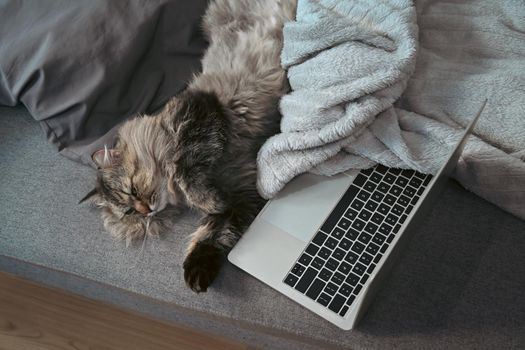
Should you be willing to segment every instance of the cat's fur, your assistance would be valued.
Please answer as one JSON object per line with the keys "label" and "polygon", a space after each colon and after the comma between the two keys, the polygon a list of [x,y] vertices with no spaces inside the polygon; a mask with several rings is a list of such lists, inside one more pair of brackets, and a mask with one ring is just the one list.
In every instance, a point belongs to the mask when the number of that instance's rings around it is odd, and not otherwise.
{"label": "cat's fur", "polygon": [[115,149],[98,151],[93,158],[99,166],[97,187],[90,195],[101,209],[105,227],[115,236],[129,240],[157,234],[164,229],[168,229],[174,208],[186,205],[202,210],[204,216],[198,229],[192,234],[183,266],[186,283],[196,292],[205,291],[217,274],[227,253],[238,240],[264,203],[256,188],[256,155],[264,140],[277,132],[279,123],[278,100],[288,89],[285,72],[280,65],[280,52],[282,48],[282,27],[284,22],[293,18],[295,11],[295,0],[216,0],[211,2],[204,17],[204,29],[210,44],[202,61],[202,73],[194,77],[186,90],[169,101],[161,112],[155,115],[139,117],[129,121],[120,128]]}

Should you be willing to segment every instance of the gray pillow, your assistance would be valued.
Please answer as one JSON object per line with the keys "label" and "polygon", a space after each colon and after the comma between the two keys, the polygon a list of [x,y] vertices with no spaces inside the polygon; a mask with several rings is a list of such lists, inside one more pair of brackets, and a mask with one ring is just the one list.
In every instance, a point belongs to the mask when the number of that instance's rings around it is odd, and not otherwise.
{"label": "gray pillow", "polygon": [[206,43],[201,34],[200,22],[206,8],[206,0],[182,0],[114,1],[100,0],[80,1],[62,0],[0,1],[0,104],[11,106],[22,103],[41,124],[51,142],[67,157],[87,164],[91,162],[91,154],[105,143],[111,143],[117,124],[138,113],[150,112],[160,107],[167,99],[183,89],[192,74],[198,70]]}

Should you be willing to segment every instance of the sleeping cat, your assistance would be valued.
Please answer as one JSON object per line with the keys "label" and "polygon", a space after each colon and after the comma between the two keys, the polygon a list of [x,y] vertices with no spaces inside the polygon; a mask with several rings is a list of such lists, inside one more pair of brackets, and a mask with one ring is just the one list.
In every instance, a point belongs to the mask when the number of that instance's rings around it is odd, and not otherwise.
{"label": "sleeping cat", "polygon": [[115,148],[97,151],[92,158],[99,168],[96,188],[87,195],[101,210],[105,227],[115,236],[128,240],[154,235],[169,228],[174,211],[183,205],[199,209],[204,215],[199,227],[192,235],[183,265],[185,282],[195,292],[205,291],[216,276],[227,254],[265,203],[256,190],[256,155],[263,142],[278,131],[280,116],[278,112],[278,100],[288,89],[285,72],[280,65],[280,52],[282,48],[282,27],[284,22],[292,19],[295,12],[295,0],[214,0],[209,6],[204,17],[204,29],[210,44],[202,61],[202,73],[194,77],[185,91],[170,100],[160,112],[151,116],[141,116],[126,122],[119,130]]}

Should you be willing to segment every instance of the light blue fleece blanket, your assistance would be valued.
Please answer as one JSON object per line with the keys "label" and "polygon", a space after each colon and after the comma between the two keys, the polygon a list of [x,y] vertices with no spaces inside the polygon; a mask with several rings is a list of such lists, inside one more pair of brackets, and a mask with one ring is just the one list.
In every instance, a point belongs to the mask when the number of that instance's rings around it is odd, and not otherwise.
{"label": "light blue fleece blanket", "polygon": [[525,19],[525,6],[520,6],[519,1],[442,2],[434,0],[418,0],[415,7],[411,0],[366,1],[362,0],[299,0],[296,20],[285,25],[282,64],[287,70],[292,91],[281,99],[282,132],[267,141],[260,151],[258,159],[258,187],[264,197],[271,198],[289,181],[303,172],[331,175],[350,169],[366,168],[378,163],[393,167],[410,168],[429,173],[436,173],[485,98],[489,101],[456,169],[455,177],[467,188],[525,220]]}

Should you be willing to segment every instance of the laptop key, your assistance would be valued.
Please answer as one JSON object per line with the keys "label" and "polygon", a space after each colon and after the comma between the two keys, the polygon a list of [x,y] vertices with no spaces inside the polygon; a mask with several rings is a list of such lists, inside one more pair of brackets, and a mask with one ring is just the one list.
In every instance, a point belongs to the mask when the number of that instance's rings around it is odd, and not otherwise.
{"label": "laptop key", "polygon": [[338,270],[338,271],[346,275],[350,271],[351,267],[352,266],[345,262],[343,262],[339,265]]}
{"label": "laptop key", "polygon": [[377,231],[378,227],[379,226],[371,222],[369,222],[365,227],[365,231],[372,235],[374,235]]}
{"label": "laptop key", "polygon": [[366,270],[366,266],[358,262],[358,264],[357,262],[352,270],[352,272],[359,276],[360,276],[364,274]]}
{"label": "laptop key", "polygon": [[315,256],[319,249],[319,247],[313,244],[309,244],[305,251],[307,253],[313,256]]}
{"label": "laptop key", "polygon": [[355,230],[351,228],[347,231],[347,232],[345,236],[346,237],[351,240],[355,240],[359,235],[359,231]]}
{"label": "laptop key", "polygon": [[377,190],[379,191],[386,194],[389,190],[391,186],[388,184],[384,182],[382,182],[378,185]]}
{"label": "laptop key", "polygon": [[364,285],[368,279],[370,275],[368,274],[366,274],[363,276],[362,277],[360,282],[362,282],[360,283]]}
{"label": "laptop key", "polygon": [[357,230],[360,231],[364,228],[365,224],[365,222],[359,219],[357,219],[353,222],[352,227],[353,228]]}
{"label": "laptop key", "polygon": [[398,220],[398,217],[393,214],[389,214],[386,218],[385,221],[387,224],[392,225],[392,226],[396,224]]}
{"label": "laptop key", "polygon": [[311,264],[311,266],[319,270],[323,267],[324,263],[324,260],[318,257],[317,257],[315,258],[314,258]]}
{"label": "laptop key", "polygon": [[402,188],[396,185],[394,185],[389,191],[390,195],[391,193],[392,195],[397,197],[398,196],[402,193]]}
{"label": "laptop key", "polygon": [[385,166],[381,164],[378,164],[375,169],[375,171],[379,172],[381,174],[385,174],[388,170],[389,169]]}
{"label": "laptop key", "polygon": [[408,215],[404,214],[400,217],[399,221],[402,225],[405,221],[407,217],[407,216]]}
{"label": "laptop key", "polygon": [[366,222],[372,215],[372,213],[366,209],[364,209],[360,212],[359,217],[360,219]]}
{"label": "laptop key", "polygon": [[351,286],[345,283],[343,283],[343,284],[339,290],[339,293],[346,297],[350,296],[351,292],[352,294],[353,288]]}
{"label": "laptop key", "polygon": [[339,227],[344,230],[348,229],[350,226],[351,222],[348,220],[344,218],[341,218],[341,219],[337,225]]}
{"label": "laptop key", "polygon": [[385,197],[384,202],[388,204],[389,205],[393,205],[396,201],[397,198],[389,194],[388,193]]}
{"label": "laptop key", "polygon": [[322,245],[328,236],[324,233],[322,232],[318,232],[315,236],[312,242],[320,246]]}
{"label": "laptop key", "polygon": [[357,211],[351,208],[349,208],[344,215],[347,219],[352,220],[356,218],[358,213]]}
{"label": "laptop key", "polygon": [[339,239],[343,237],[346,231],[339,227],[336,227],[332,232],[331,236],[337,239]]}
{"label": "laptop key", "polygon": [[384,254],[388,248],[389,244],[388,243],[384,244],[382,247],[381,245],[380,252],[380,253]]}
{"label": "laptop key", "polygon": [[383,203],[381,204],[380,204],[377,210],[377,212],[383,214],[381,215],[385,215],[390,211],[390,207],[387,205]]}
{"label": "laptop key", "polygon": [[337,272],[332,276],[331,281],[338,285],[340,285],[344,282],[345,276],[338,272]]}
{"label": "laptop key", "polygon": [[324,268],[320,271],[319,276],[322,280],[327,281],[331,278],[332,274],[333,273],[329,270],[325,268]]}
{"label": "laptop key", "polygon": [[378,206],[378,203],[372,200],[368,200],[365,205],[365,209],[366,209],[373,212],[374,211],[375,211]]}
{"label": "laptop key", "polygon": [[402,171],[402,175],[406,177],[408,179],[410,179],[415,173],[415,171],[410,169],[406,169]]}
{"label": "laptop key", "polygon": [[386,243],[391,243],[395,235],[393,232],[392,234],[391,234],[388,236],[386,241],[388,242]]}
{"label": "laptop key", "polygon": [[383,235],[379,233],[378,233],[373,237],[372,242],[373,242],[381,246],[386,239],[387,238]]}
{"label": "laptop key", "polygon": [[291,274],[289,274],[283,282],[292,287],[296,284],[299,279],[299,278]]}
{"label": "laptop key", "polygon": [[367,265],[371,263],[373,259],[373,256],[365,252],[364,252],[359,259],[359,261],[363,263],[365,265]]}
{"label": "laptop key", "polygon": [[396,233],[397,233],[401,227],[401,224],[398,224],[394,227],[393,232]]}
{"label": "laptop key", "polygon": [[352,202],[351,207],[352,208],[358,211],[364,206],[364,202],[358,199],[356,199]]}
{"label": "laptop key", "polygon": [[391,185],[392,184],[395,182],[396,176],[392,174],[388,173],[384,176],[383,181],[384,181],[389,184]]}
{"label": "laptop key", "polygon": [[383,223],[379,228],[378,232],[379,231],[382,234],[386,236],[387,235],[392,231],[392,226],[385,223]]}
{"label": "laptop key", "polygon": [[308,290],[306,294],[306,296],[310,297],[311,299],[316,300],[319,295],[323,289],[326,283],[326,282],[323,281],[317,278],[312,284]]}
{"label": "laptop key", "polygon": [[331,249],[334,249],[337,245],[337,240],[331,237],[327,239],[325,243],[325,246]]}
{"label": "laptop key", "polygon": [[341,308],[345,302],[347,300],[344,297],[338,294],[337,294],[329,305],[328,308],[333,311],[333,312],[338,313]]}
{"label": "laptop key", "polygon": [[414,178],[415,177],[421,180],[424,180],[426,176],[427,175],[419,172],[415,172],[414,174]]}
{"label": "laptop key", "polygon": [[350,252],[346,255],[345,259],[348,263],[353,264],[357,261],[358,257],[358,255],[352,252]]}
{"label": "laptop key", "polygon": [[353,295],[351,295],[348,299],[346,303],[347,306],[351,306],[351,305],[355,299],[355,296]]}
{"label": "laptop key", "polygon": [[377,264],[380,260],[383,254],[380,253],[376,255],[374,259],[374,263]]}
{"label": "laptop key", "polygon": [[348,305],[344,305],[340,311],[339,310],[339,315],[343,317],[344,317],[344,316],[349,309],[349,306]]}
{"label": "laptop key", "polygon": [[415,176],[410,180],[409,185],[410,185],[417,189],[418,188],[423,184],[422,180]]}
{"label": "laptop key", "polygon": [[292,269],[291,272],[296,275],[300,277],[306,268],[302,265],[298,263],[296,263]]}
{"label": "laptop key", "polygon": [[367,179],[367,177],[362,174],[358,174],[356,178],[354,179],[353,184],[354,185],[361,187],[366,181]]}
{"label": "laptop key", "polygon": [[362,174],[368,176],[369,176],[374,170],[373,166],[372,168],[363,169],[359,172]]}
{"label": "laptop key", "polygon": [[378,225],[380,225],[383,221],[385,217],[385,216],[381,214],[376,212],[372,217],[371,220],[374,223]]}
{"label": "laptop key", "polygon": [[363,187],[366,190],[371,193],[374,191],[377,186],[376,184],[371,181],[367,181]]}
{"label": "laptop key", "polygon": [[352,244],[353,243],[349,240],[345,238],[343,238],[339,243],[339,247],[345,251],[346,253],[349,250]]}
{"label": "laptop key", "polygon": [[367,270],[367,273],[371,274],[374,269],[376,266],[376,264],[374,263],[370,265]]}
{"label": "laptop key", "polygon": [[328,295],[325,293],[321,293],[317,300],[318,303],[326,307],[328,305],[332,298]]}
{"label": "laptop key", "polygon": [[331,258],[329,259],[328,259],[325,265],[325,267],[334,272],[339,264],[339,262],[338,261],[332,258]]}
{"label": "laptop key", "polygon": [[400,187],[403,187],[407,185],[408,183],[408,179],[404,178],[406,177],[401,176],[400,177],[399,176],[395,182],[396,185]]}
{"label": "laptop key", "polygon": [[350,273],[346,279],[346,282],[352,286],[355,286],[358,282],[360,279],[360,277],[353,273]]}
{"label": "laptop key", "polygon": [[331,251],[325,247],[322,247],[319,252],[318,256],[326,260],[327,259],[330,257],[331,253]]}
{"label": "laptop key", "polygon": [[370,196],[370,193],[366,191],[362,190],[358,193],[357,198],[358,198],[364,202],[366,202]]}
{"label": "laptop key", "polygon": [[345,251],[339,248],[336,248],[332,254],[332,258],[333,258],[339,261],[343,260],[344,256],[345,258],[346,253]]}
{"label": "laptop key", "polygon": [[369,254],[374,255],[379,251],[379,246],[372,242],[367,246],[366,250]]}
{"label": "laptop key", "polygon": [[380,182],[383,176],[377,172],[373,172],[369,177],[369,181],[370,180],[376,184]]}
{"label": "laptop key", "polygon": [[331,282],[328,282],[325,288],[324,287],[324,292],[332,296],[337,292],[338,288],[338,286]]}
{"label": "laptop key", "polygon": [[415,195],[417,190],[410,186],[408,186],[404,189],[403,194],[405,195],[409,197],[409,198]]}
{"label": "laptop key", "polygon": [[356,253],[359,254],[363,251],[365,247],[366,246],[359,242],[355,242],[352,247],[351,250]]}
{"label": "laptop key", "polygon": [[361,242],[366,245],[371,239],[372,237],[371,235],[365,232],[362,232],[358,239]]}
{"label": "laptop key", "polygon": [[316,270],[310,267],[305,271],[305,272],[298,282],[295,287],[295,289],[302,293],[305,293],[308,288],[315,278],[317,274]]}
{"label": "laptop key", "polygon": [[361,289],[362,289],[362,285],[360,284],[358,285],[354,288],[353,294],[357,296]]}
{"label": "laptop key", "polygon": [[372,199],[377,202],[380,202],[384,197],[386,195],[376,190],[372,195],[371,198]]}
{"label": "laptop key", "polygon": [[304,265],[308,265],[312,259],[312,257],[307,254],[303,253],[299,259],[299,262]]}
{"label": "laptop key", "polygon": [[392,207],[392,213],[398,216],[402,215],[405,210],[405,208],[397,204]]}
{"label": "laptop key", "polygon": [[432,178],[432,175],[427,175],[423,181],[423,186],[427,186],[430,182]]}

